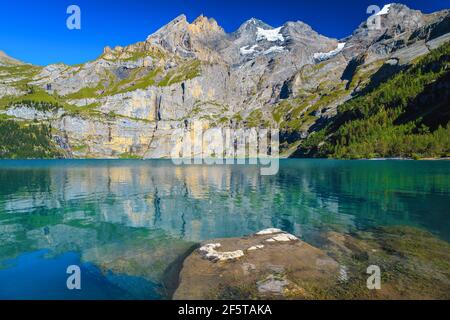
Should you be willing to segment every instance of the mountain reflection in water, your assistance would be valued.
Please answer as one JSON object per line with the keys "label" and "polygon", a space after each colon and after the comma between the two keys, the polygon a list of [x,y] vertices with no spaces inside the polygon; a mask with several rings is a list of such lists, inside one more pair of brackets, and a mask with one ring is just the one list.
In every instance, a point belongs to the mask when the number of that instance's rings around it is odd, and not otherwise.
{"label": "mountain reflection in water", "polygon": [[169,265],[191,248],[193,244],[206,239],[243,236],[268,227],[278,227],[313,243],[319,233],[330,229],[346,233],[383,225],[410,225],[425,229],[448,241],[450,237],[448,210],[450,206],[450,162],[376,161],[282,160],[279,175],[262,177],[258,166],[174,166],[171,161],[157,160],[146,161],[62,160],[58,161],[0,161],[0,270],[7,268],[5,261],[16,258],[25,253],[46,249],[52,257],[71,252],[79,254],[81,261],[92,263],[101,269],[120,274],[128,274],[157,282],[161,280]]}

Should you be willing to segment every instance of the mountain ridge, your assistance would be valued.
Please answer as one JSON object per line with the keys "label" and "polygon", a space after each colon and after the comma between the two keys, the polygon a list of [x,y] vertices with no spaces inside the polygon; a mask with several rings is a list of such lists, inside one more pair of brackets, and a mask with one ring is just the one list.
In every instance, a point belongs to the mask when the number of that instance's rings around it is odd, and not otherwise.
{"label": "mountain ridge", "polygon": [[[216,20],[201,15],[190,24],[184,14],[179,16],[149,36],[146,40],[123,47],[106,48],[96,60],[74,66],[56,64],[43,67],[27,66],[17,70],[6,68],[0,79],[0,113],[17,122],[37,121],[52,126],[50,141],[58,146],[65,157],[120,157],[125,155],[142,158],[168,158],[173,144],[171,134],[178,129],[190,131],[195,120],[206,121],[210,127],[229,127],[233,129],[259,127],[280,127],[282,137],[282,150],[285,155],[295,154],[304,139],[318,131],[322,125],[337,114],[339,106],[383,82],[450,40],[449,11],[445,10],[430,14],[424,14],[400,4],[393,4],[379,12],[380,30],[375,30],[364,21],[350,36],[343,39],[333,39],[320,34],[302,21],[288,22],[275,28],[255,18],[247,20],[234,32],[226,33]],[[22,101],[43,102],[59,106],[50,110],[37,110],[43,106],[37,106]]]}
{"label": "mountain ridge", "polygon": [[5,51],[0,50],[0,65],[19,65],[24,64],[24,63],[16,59],[11,57],[4,52]]}

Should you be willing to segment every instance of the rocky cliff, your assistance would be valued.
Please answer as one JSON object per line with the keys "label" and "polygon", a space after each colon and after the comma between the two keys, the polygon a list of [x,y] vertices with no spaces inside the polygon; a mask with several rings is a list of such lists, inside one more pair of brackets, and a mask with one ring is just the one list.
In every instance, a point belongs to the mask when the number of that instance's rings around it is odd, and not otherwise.
{"label": "rocky cliff", "polygon": [[[387,6],[378,14],[362,24],[346,39],[332,39],[318,33],[302,21],[288,22],[276,29],[257,19],[248,20],[234,33],[226,33],[215,20],[201,16],[190,24],[184,15],[178,17],[141,42],[124,47],[106,48],[98,59],[76,66],[54,64],[43,68],[21,63],[0,53],[0,109],[2,121],[20,122],[21,126],[36,122],[50,126],[49,144],[60,150],[61,156],[80,158],[88,157],[103,158],[135,157],[140,158],[168,158],[174,145],[173,134],[175,130],[191,133],[195,120],[203,120],[206,127],[231,128],[276,127],[282,130],[282,152],[288,156],[296,151],[303,140],[321,128],[322,124],[336,115],[338,106],[351,99],[369,85],[376,86],[450,39],[450,14],[448,10],[426,15],[400,4],[392,4]],[[55,107],[43,109],[41,102],[50,103]],[[5,150],[1,157],[9,157]]]}

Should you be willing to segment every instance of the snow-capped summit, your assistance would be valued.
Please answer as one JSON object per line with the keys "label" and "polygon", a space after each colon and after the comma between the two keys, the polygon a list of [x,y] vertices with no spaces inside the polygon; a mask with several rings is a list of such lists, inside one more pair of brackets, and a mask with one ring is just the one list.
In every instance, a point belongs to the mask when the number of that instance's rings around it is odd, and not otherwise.
{"label": "snow-capped summit", "polygon": [[282,32],[283,27],[275,28],[256,18],[252,18],[242,24],[236,32],[232,33],[230,37],[233,41],[234,47],[238,49],[240,57],[245,60],[252,59],[258,56],[265,55],[273,55],[285,51],[284,44],[285,38]]}
{"label": "snow-capped summit", "polygon": [[394,4],[390,3],[392,4],[388,4],[383,7],[382,10],[375,14],[375,16],[380,16],[388,14],[391,8]]}

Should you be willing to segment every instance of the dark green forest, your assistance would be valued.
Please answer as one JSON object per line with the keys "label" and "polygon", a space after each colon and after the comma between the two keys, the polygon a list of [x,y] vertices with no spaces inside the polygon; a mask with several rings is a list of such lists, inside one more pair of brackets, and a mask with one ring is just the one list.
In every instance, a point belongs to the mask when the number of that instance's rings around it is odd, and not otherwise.
{"label": "dark green forest", "polygon": [[328,122],[324,129],[313,134],[303,142],[298,151],[296,156],[305,157],[320,157],[344,159],[385,158],[397,157],[418,159],[450,157],[450,42],[434,50],[388,80],[372,89],[353,98],[339,107],[337,115]]}
{"label": "dark green forest", "polygon": [[37,123],[19,122],[2,118],[0,118],[0,159],[29,159],[40,158],[44,159],[49,158],[58,158],[62,156],[52,139],[51,130],[51,126],[41,123]]}
{"label": "dark green forest", "polygon": [[[5,116],[0,116],[0,159],[34,159],[38,158],[45,159],[62,157],[62,153],[56,145],[52,137],[52,129],[49,124],[33,121],[15,121]],[[18,103],[12,103],[7,107],[13,107],[17,105],[29,107],[42,112],[54,111],[62,107],[49,102],[40,102],[27,100],[23,100]]]}

